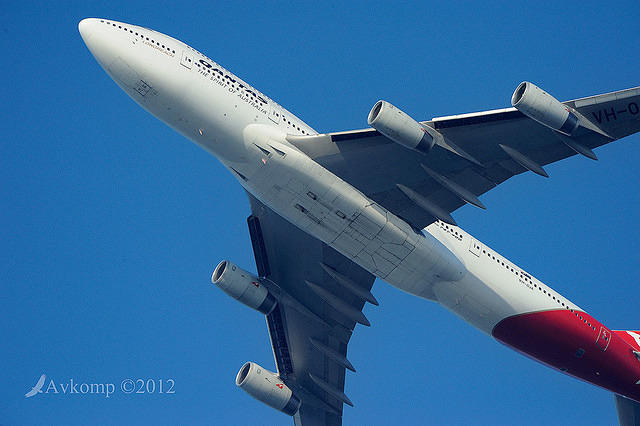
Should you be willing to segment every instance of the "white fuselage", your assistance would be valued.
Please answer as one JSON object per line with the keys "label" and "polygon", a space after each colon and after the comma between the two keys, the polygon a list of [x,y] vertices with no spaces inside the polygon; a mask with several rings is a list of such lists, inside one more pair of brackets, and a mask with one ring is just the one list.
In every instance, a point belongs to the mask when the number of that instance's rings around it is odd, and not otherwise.
{"label": "white fuselage", "polygon": [[285,140],[287,135],[314,135],[315,131],[288,111],[211,60],[178,40],[144,28],[106,20],[82,20],[80,30],[87,45],[101,65],[129,96],[152,114],[217,157],[237,178],[243,187],[263,203],[301,229],[332,247],[365,269],[392,285],[412,294],[436,301],[488,334],[502,319],[522,313],[555,309],[579,308],[457,227],[437,221],[418,234],[408,224],[314,161]]}

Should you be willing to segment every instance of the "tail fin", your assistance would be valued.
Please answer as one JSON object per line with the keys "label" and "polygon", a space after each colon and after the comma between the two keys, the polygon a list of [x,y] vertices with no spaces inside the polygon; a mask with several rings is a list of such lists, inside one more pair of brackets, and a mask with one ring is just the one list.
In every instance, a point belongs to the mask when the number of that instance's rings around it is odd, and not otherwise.
{"label": "tail fin", "polygon": [[614,330],[613,332],[618,336],[623,339],[626,343],[633,347],[636,351],[640,351],[640,331],[624,330]]}

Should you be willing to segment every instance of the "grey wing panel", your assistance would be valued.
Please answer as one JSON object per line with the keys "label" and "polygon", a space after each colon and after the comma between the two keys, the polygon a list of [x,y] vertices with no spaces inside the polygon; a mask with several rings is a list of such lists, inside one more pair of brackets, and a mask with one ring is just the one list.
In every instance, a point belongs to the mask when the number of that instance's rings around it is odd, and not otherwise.
{"label": "grey wing panel", "polygon": [[345,368],[354,369],[347,359],[347,346],[356,322],[355,318],[360,315],[366,299],[375,300],[370,292],[375,277],[320,241],[310,236],[285,220],[249,194],[252,215],[248,220],[259,271],[263,272],[279,298],[278,307],[266,317],[279,375],[302,401],[302,406],[295,418],[296,424],[311,425],[340,425],[343,403],[352,404],[344,392]]}
{"label": "grey wing panel", "polygon": [[640,426],[640,403],[634,401],[626,398],[619,395],[614,395],[615,403],[618,415],[619,422],[620,426]]}
{"label": "grey wing panel", "polygon": [[640,131],[640,87],[625,90],[573,100],[565,103],[574,108],[614,138],[618,139]]}
{"label": "grey wing panel", "polygon": [[[576,154],[561,138],[558,133],[526,117],[514,108],[438,118],[422,123],[435,129],[448,140],[480,162],[482,166],[474,164],[443,145],[436,145],[426,156],[409,150],[388,139],[373,129],[367,129],[306,137],[289,138],[292,143],[319,163],[398,216],[420,229],[434,221],[434,217],[414,203],[397,188],[397,183],[409,187],[448,212],[454,211],[465,203],[461,198],[428,175],[421,165],[425,166],[477,196],[486,192],[511,177],[527,170],[502,148],[501,144],[513,149],[542,166]],[[614,138],[620,138],[640,130],[640,87],[566,102]],[[612,140],[597,133],[583,129],[573,140],[591,150]]]}

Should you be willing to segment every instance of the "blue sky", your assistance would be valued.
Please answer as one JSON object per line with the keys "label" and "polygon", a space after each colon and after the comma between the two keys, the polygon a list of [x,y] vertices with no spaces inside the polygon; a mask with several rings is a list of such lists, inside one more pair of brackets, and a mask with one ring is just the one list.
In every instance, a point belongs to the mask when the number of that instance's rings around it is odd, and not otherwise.
{"label": "blue sky", "polygon": [[[528,79],[563,100],[640,85],[640,6],[637,1],[601,2],[493,2],[357,3],[189,2],[113,2],[5,3],[0,28],[2,95],[0,171],[2,201],[0,235],[1,323],[0,424],[86,423],[231,424],[290,424],[290,419],[252,399],[234,386],[235,373],[247,359],[275,370],[263,317],[224,295],[210,284],[210,275],[217,262],[226,258],[255,271],[245,220],[250,211],[243,190],[216,160],[143,111],[111,81],[86,49],[76,29],[83,17],[106,17],[152,28],[187,42],[269,95],[321,132],[365,128],[368,111],[378,99],[387,99],[418,119],[508,106],[512,91],[520,81]],[[357,327],[348,354],[359,373],[347,373],[346,391],[356,407],[345,407],[343,424],[612,424],[617,420],[610,393],[557,373],[507,349],[434,304],[403,293],[379,280],[373,290],[381,306],[365,308],[372,328]],[[488,211],[465,207],[453,214],[460,226],[590,312],[611,328],[640,329],[638,277],[640,201],[640,137],[636,135],[598,150],[599,162],[576,157],[548,167],[550,180],[526,173],[482,197]],[[128,378],[175,380],[175,394],[52,395],[23,396],[44,372],[57,383],[116,383]]]}

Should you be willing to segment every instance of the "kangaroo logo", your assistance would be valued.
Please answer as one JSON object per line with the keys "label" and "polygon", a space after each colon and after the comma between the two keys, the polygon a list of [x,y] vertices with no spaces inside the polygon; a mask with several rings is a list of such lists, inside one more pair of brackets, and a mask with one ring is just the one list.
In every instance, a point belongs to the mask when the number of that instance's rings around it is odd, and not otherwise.
{"label": "kangaroo logo", "polygon": [[627,331],[627,335],[628,334],[635,340],[636,344],[640,347],[640,334],[637,333],[632,331]]}
{"label": "kangaroo logo", "polygon": [[42,388],[44,384],[46,378],[46,374],[42,374],[37,382],[33,388],[25,394],[25,398],[29,398],[39,393],[42,393]]}

